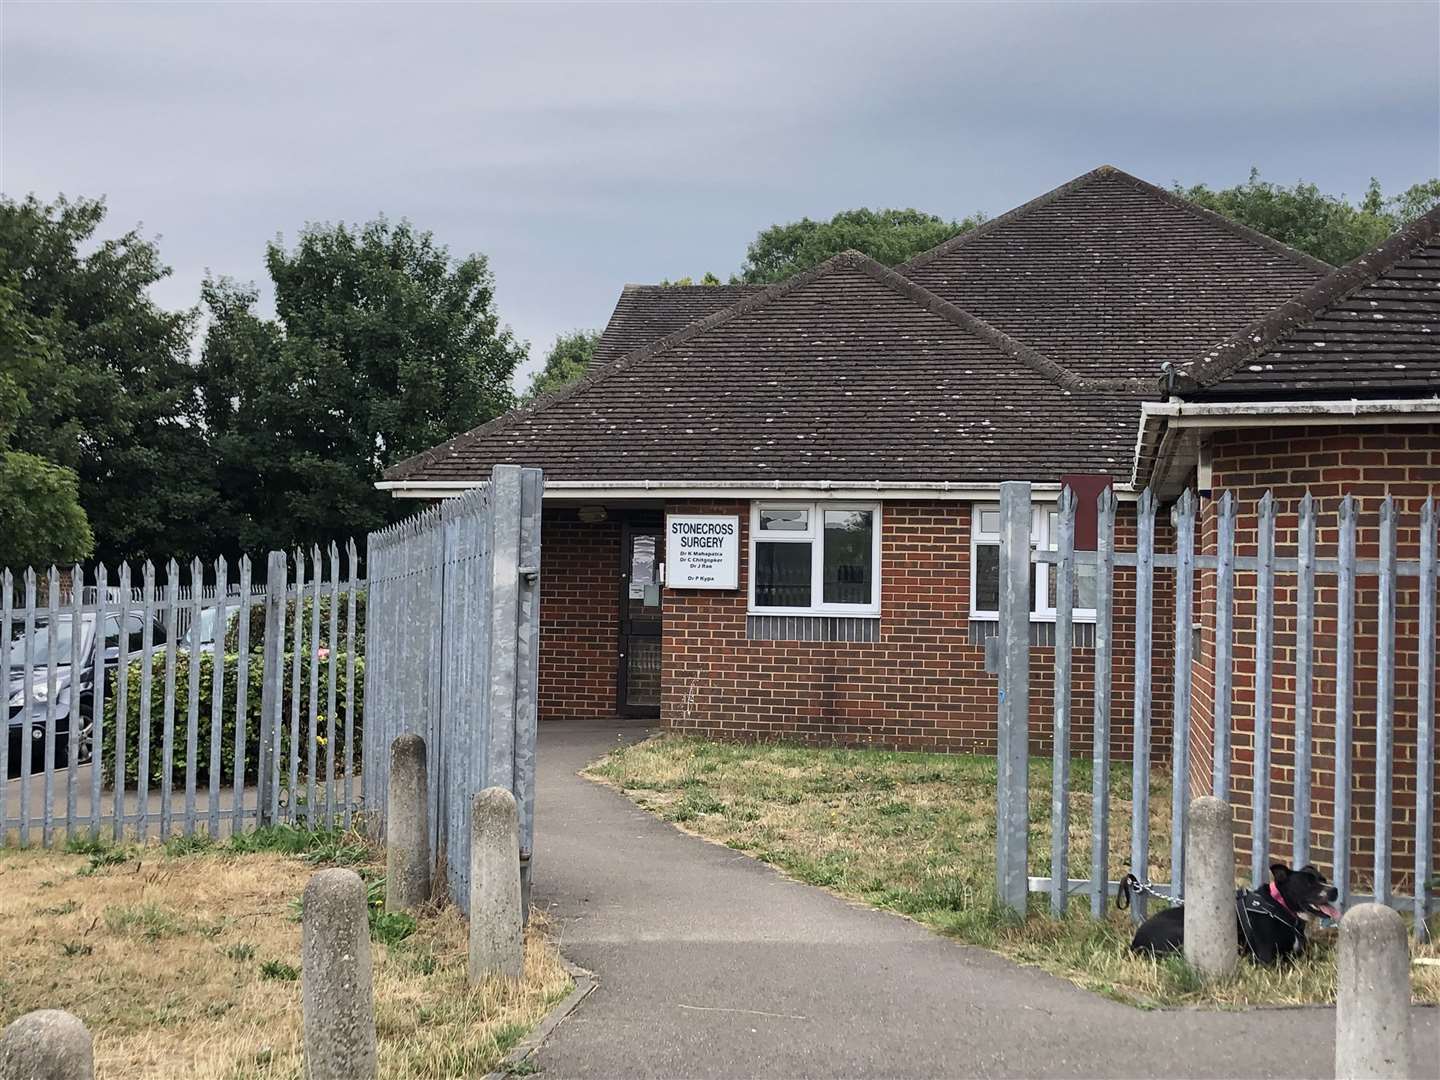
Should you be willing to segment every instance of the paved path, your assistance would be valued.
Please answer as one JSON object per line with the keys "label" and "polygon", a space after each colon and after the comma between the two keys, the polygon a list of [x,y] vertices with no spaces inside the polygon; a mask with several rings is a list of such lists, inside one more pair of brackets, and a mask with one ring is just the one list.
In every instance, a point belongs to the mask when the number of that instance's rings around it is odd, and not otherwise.
{"label": "paved path", "polygon": [[[599,986],[537,1054],[544,1077],[842,1077],[1063,1076],[1329,1077],[1333,1066],[1333,1011],[1319,1008],[1226,1013],[1140,1011],[1110,1002],[1033,969],[1019,967],[982,950],[960,946],[901,918],[847,903],[819,889],[794,883],[746,856],[683,834],[609,790],[574,774],[618,742],[644,737],[642,726],[559,721],[541,726],[535,900],[551,913],[567,957],[598,974]],[[1429,1008],[1414,1010],[1415,1046],[1432,1069],[1420,1074],[1440,1076],[1440,1018]]]}

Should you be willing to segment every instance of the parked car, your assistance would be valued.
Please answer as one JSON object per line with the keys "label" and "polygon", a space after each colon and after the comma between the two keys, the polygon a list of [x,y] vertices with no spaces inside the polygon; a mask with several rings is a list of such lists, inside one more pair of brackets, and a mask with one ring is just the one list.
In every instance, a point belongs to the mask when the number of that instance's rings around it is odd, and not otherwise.
{"label": "parked car", "polygon": [[[52,662],[50,618],[48,614],[36,618],[29,640],[28,669],[26,628],[23,621],[12,621],[7,693],[9,777],[20,776],[22,742],[28,738],[31,745],[31,771],[38,772],[45,768],[45,736],[47,708],[50,704]],[[94,613],[81,613],[78,666],[72,656],[72,614],[60,613],[55,617],[53,665],[54,765],[58,768],[68,765],[71,720],[78,722],[78,762],[89,761],[93,731],[94,680],[97,654]],[[107,670],[113,671],[120,654],[121,632],[126,634],[130,658],[140,657],[144,650],[144,616],[136,611],[126,615],[123,628],[118,614],[106,614],[103,647]],[[151,654],[167,649],[165,628],[158,619],[152,622]]]}
{"label": "parked car", "polygon": [[237,625],[239,616],[239,608],[230,606],[226,611],[223,632],[217,633],[220,629],[218,625],[218,612],[216,608],[204,608],[181,637],[177,648],[184,651],[197,650],[202,653],[214,653],[217,648],[217,635],[221,643],[220,652],[224,651],[224,640]]}

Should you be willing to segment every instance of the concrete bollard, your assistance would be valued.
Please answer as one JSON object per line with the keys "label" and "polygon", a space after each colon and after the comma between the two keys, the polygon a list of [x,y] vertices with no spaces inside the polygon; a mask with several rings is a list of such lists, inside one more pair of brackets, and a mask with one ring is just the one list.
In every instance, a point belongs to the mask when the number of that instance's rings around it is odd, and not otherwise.
{"label": "concrete bollard", "polygon": [[48,1009],[30,1012],[11,1023],[0,1037],[0,1080],[92,1080],[94,1072],[92,1039],[83,1022],[72,1014],[61,1010]]}
{"label": "concrete bollard", "polygon": [[1414,1076],[1409,1017],[1410,1003],[1409,954],[1404,923],[1398,912],[1381,904],[1365,903],[1348,910],[1341,920],[1339,934],[1338,989],[1336,1010],[1335,1073],[1337,1080],[1383,1077],[1398,1078]]}
{"label": "concrete bollard", "polygon": [[345,1080],[377,1077],[376,1036],[366,886],[353,870],[338,868],[315,873],[304,890],[302,938],[302,995],[305,1075],[308,1080]]}
{"label": "concrete bollard", "polygon": [[519,980],[523,972],[523,930],[522,926],[518,810],[513,794],[502,788],[490,787],[475,795],[472,803],[469,955],[468,976],[472,985],[494,975]]}
{"label": "concrete bollard", "polygon": [[418,734],[403,734],[392,742],[387,799],[386,887],[386,911],[412,911],[429,900],[431,893],[431,861],[428,820],[428,768],[425,742]]}
{"label": "concrete bollard", "polygon": [[1207,979],[1218,979],[1232,975],[1238,963],[1232,812],[1228,803],[1211,795],[1192,799],[1188,809],[1184,875],[1184,955],[1187,962]]}

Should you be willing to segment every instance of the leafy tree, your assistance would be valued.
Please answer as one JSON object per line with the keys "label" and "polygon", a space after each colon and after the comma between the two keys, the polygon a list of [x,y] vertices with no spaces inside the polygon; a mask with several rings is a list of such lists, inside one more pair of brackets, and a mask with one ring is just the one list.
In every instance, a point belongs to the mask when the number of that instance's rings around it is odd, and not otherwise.
{"label": "leafy tree", "polygon": [[256,292],[224,281],[208,282],[203,299],[210,316],[202,357],[203,410],[227,498],[224,520],[249,548],[323,544],[382,526],[408,510],[374,486],[383,468],[506,411],[514,403],[509,380],[526,352],[495,314],[493,278],[483,255],[454,260],[428,233],[380,219],[356,228],[341,224],[308,227],[291,250],[277,241],[267,247],[267,267],[274,283],[277,321],[262,320],[253,313]]}
{"label": "leafy tree", "polygon": [[698,282],[688,275],[677,279],[662,279],[658,284],[662,287],[681,287],[697,285],[704,286],[718,286],[722,284],[721,280],[712,272],[707,271]]}
{"label": "leafy tree", "polygon": [[[149,299],[148,288],[167,274],[154,245],[133,231],[112,239],[96,240],[105,212],[102,201],[82,199],[44,204],[31,196],[22,201],[0,198],[0,280],[7,282],[5,321],[10,386],[23,389],[9,409],[10,442],[26,458],[9,463],[8,483],[17,485],[11,497],[37,500],[23,521],[54,523],[54,558],[68,559],[90,547],[89,531],[81,527],[87,515],[100,558],[188,556],[208,549],[214,497],[196,405],[194,368],[187,362],[193,314],[164,312]],[[29,360],[18,360],[14,343],[23,336],[33,350]],[[10,502],[6,519],[18,522],[19,504]],[[68,501],[77,493],[85,513],[78,515]],[[75,482],[53,466],[71,471]]]}
{"label": "leafy tree", "polygon": [[1174,189],[1179,195],[1329,263],[1339,265],[1356,258],[1440,202],[1440,179],[1417,184],[1397,196],[1385,197],[1377,180],[1372,179],[1363,199],[1357,205],[1344,197],[1321,192],[1315,184],[1301,181],[1289,187],[1262,180],[1258,170],[1253,168],[1246,182],[1216,191],[1203,184],[1187,187],[1177,184]]}
{"label": "leafy tree", "polygon": [[583,376],[593,358],[601,333],[593,330],[577,330],[567,334],[558,335],[547,356],[543,368],[533,376],[529,387],[523,395],[523,401],[528,403],[543,395],[560,389]]}
{"label": "leafy tree", "polygon": [[800,221],[774,225],[762,231],[750,245],[737,280],[746,283],[773,283],[810,268],[847,249],[856,249],[887,265],[897,265],[984,221],[979,214],[955,222],[913,209],[889,209],[874,211],[863,208],[840,212],[824,223],[803,217]]}
{"label": "leafy tree", "polygon": [[94,540],[85,512],[80,506],[77,477],[74,472],[31,454],[13,450],[0,453],[0,568],[43,567],[53,563],[63,565],[86,559],[94,548]]}
{"label": "leafy tree", "polygon": [[76,473],[32,454],[9,448],[22,416],[29,411],[28,387],[56,360],[55,346],[49,335],[49,327],[26,311],[18,277],[12,274],[0,282],[0,567],[44,566],[53,563],[69,563],[87,557],[94,548],[93,535],[78,496]]}

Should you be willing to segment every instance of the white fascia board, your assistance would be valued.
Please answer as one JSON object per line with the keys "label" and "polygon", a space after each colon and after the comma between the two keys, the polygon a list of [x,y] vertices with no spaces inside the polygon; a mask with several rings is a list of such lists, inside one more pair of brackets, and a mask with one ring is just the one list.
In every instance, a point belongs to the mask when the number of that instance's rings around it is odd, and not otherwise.
{"label": "white fascia board", "polygon": [[1222,427],[1227,428],[1261,426],[1337,425],[1351,423],[1358,419],[1373,419],[1391,423],[1425,423],[1440,420],[1440,398],[1424,399],[1350,400],[1283,402],[1188,403],[1179,401],[1142,403],[1142,427],[1152,419],[1164,420],[1172,427]]}
{"label": "white fascia board", "polygon": [[[581,481],[545,482],[545,499],[612,501],[670,499],[750,499],[787,498],[827,501],[866,499],[923,499],[941,501],[970,501],[998,499],[999,483],[989,485],[918,482],[863,483],[822,481]],[[478,485],[468,481],[401,481],[378,481],[376,487],[398,498],[435,499],[456,496]],[[1060,483],[1034,483],[1031,490],[1036,501],[1049,502],[1058,499]],[[1117,495],[1123,501],[1134,496],[1126,487],[1117,484]]]}
{"label": "white fascia board", "polygon": [[1167,454],[1168,437],[1159,433],[1176,429],[1228,429],[1300,426],[1338,426],[1370,421],[1392,424],[1416,424],[1440,422],[1440,398],[1423,399],[1364,399],[1270,402],[1217,402],[1189,403],[1175,399],[1165,402],[1142,402],[1131,488],[1141,486],[1141,464],[1149,448],[1153,447],[1150,475]]}

